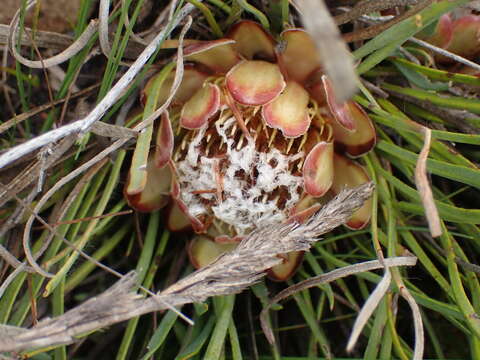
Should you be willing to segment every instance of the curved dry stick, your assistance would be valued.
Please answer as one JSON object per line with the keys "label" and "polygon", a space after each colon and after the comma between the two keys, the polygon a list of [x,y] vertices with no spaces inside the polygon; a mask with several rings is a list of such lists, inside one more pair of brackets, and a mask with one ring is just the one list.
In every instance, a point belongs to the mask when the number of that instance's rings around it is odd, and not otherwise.
{"label": "curved dry stick", "polygon": [[[15,116],[7,120],[0,125],[0,135],[7,130],[13,126],[17,125],[17,124],[26,120],[35,115],[58,105],[68,100],[68,97],[64,97],[64,98],[56,100],[52,103],[44,104],[30,110],[21,114]],[[88,87],[75,93],[71,94],[70,99],[89,94],[91,92],[97,88],[100,87],[100,83]]]}
{"label": "curved dry stick", "polygon": [[[105,292],[55,318],[42,320],[39,324],[28,330],[20,328],[4,327],[0,325],[0,351],[13,351],[71,343],[83,334],[150,312],[166,309],[168,304],[179,306],[186,303],[203,302],[209,297],[237,293],[256,282],[265,275],[268,268],[283,261],[278,255],[287,252],[301,250],[306,251],[323,234],[345,222],[372,194],[373,184],[367,183],[357,188],[344,190],[303,224],[289,223],[280,223],[257,230],[245,237],[236,249],[229,253],[222,255],[209,265],[192,273],[156,295],[148,298],[143,298],[133,291],[136,287],[134,274],[130,273],[124,276],[113,286]],[[383,267],[378,263],[378,268]]]}
{"label": "curved dry stick", "polygon": [[[44,205],[59,189],[79,175],[102,160],[112,152],[120,148],[129,139],[121,139],[111,145],[82,165],[62,178],[51,188],[45,193],[32,210],[32,213],[29,217],[25,225],[22,241],[27,260],[29,263],[37,272],[45,277],[52,278],[54,275],[43,270],[36,262],[36,260],[29,250],[30,236],[30,230],[35,219],[40,217],[37,215]],[[50,225],[48,229],[53,229]]]}
{"label": "curved dry stick", "polygon": [[[0,230],[0,238],[2,238],[6,232],[18,224],[23,218],[26,209],[22,206],[18,206],[3,225]],[[13,255],[2,245],[0,243],[0,257],[9,265],[16,269],[20,267],[24,270],[31,272],[36,272],[32,267],[26,267],[24,263],[20,261]],[[35,197],[38,193],[38,187],[34,187],[25,199],[28,203],[32,202]],[[6,187],[1,182],[0,187]],[[2,292],[0,289],[0,299]],[[2,283],[2,288],[4,286]]]}
{"label": "curved dry stick", "polygon": [[[23,245],[26,256],[29,263],[39,274],[50,278],[54,275],[45,271],[36,263],[36,259],[31,253],[29,245],[30,241],[30,229],[38,213],[46,202],[63,186],[88,169],[106,158],[109,154],[123,146],[130,138],[124,138],[117,141],[99,153],[91,159],[67,175],[62,178],[44,194],[35,207],[27,221],[23,235]],[[180,85],[183,75],[183,39],[192,22],[191,17],[188,17],[180,35],[177,59],[177,66],[173,84],[169,96],[163,105],[153,113],[146,119],[136,126],[133,130],[140,131],[156,119],[160,114],[164,112],[171,102]]]}
{"label": "curved dry stick", "polygon": [[159,15],[157,17],[154,21],[152,26],[149,28],[139,33],[142,38],[148,38],[150,34],[157,32],[161,27],[162,23],[164,23],[167,18],[169,13],[170,13],[170,8],[173,4],[171,1],[164,9],[160,11]]}
{"label": "curved dry stick", "polygon": [[[99,11],[99,37],[100,47],[103,54],[109,59],[111,53],[111,49],[109,37],[109,18],[110,0],[100,0]],[[129,35],[133,40],[138,42],[142,45],[147,46],[149,43],[141,39],[132,32]],[[129,24],[128,11],[126,11],[125,16],[125,24],[128,28]],[[130,66],[131,62],[120,61],[120,64],[126,66]],[[124,0],[119,4],[124,7]],[[117,5],[113,11],[119,6]]]}
{"label": "curved dry stick", "polygon": [[25,263],[20,263],[20,265],[16,268],[14,270],[2,283],[0,287],[0,299],[2,298],[4,293],[8,287],[15,279],[19,274],[26,270],[27,266],[26,267]]}
{"label": "curved dry stick", "polygon": [[100,0],[99,11],[99,37],[100,47],[104,55],[108,58],[111,52],[111,47],[109,41],[109,27],[108,20],[109,16],[110,0]]}
{"label": "curved dry stick", "polygon": [[425,214],[429,227],[430,232],[432,237],[437,237],[442,235],[442,227],[441,222],[427,175],[427,163],[431,140],[431,130],[426,127],[421,127],[424,138],[424,144],[418,158],[415,170],[415,183],[419,193],[421,201],[425,210]]}
{"label": "curved dry stick", "polygon": [[412,360],[422,360],[423,358],[425,344],[424,331],[421,313],[419,307],[417,303],[404,283],[401,277],[397,271],[392,271],[393,278],[399,290],[400,295],[406,300],[412,312],[414,324],[415,340],[414,351],[413,355]]}
{"label": "curved dry stick", "polygon": [[[71,36],[59,33],[49,31],[35,30],[35,40],[39,48],[44,48],[52,50],[61,51],[70,45],[71,45],[74,40]],[[17,43],[18,43],[22,46],[30,46],[31,44],[32,29],[24,26],[22,35],[20,39],[17,39]],[[0,24],[0,46],[8,45],[8,37],[10,33],[10,25]]]}
{"label": "curved dry stick", "polygon": [[[51,232],[39,250],[33,255],[29,243],[29,238],[23,237],[23,246],[26,257],[28,261],[37,272],[47,277],[52,278],[54,275],[44,271],[36,261],[44,252],[48,247],[53,237],[57,234],[56,230],[57,226],[51,226],[55,231]],[[57,220],[59,220],[64,216],[83,187],[96,173],[95,169],[99,168],[105,164],[105,161],[99,161],[94,168],[92,167],[91,171],[84,175],[75,186],[69,194],[57,216]],[[32,224],[36,216],[35,215],[31,215],[26,223],[24,233],[30,233]],[[41,208],[42,207],[33,209],[37,215]],[[48,201],[49,197],[41,203],[43,204]]]}
{"label": "curved dry stick", "polygon": [[344,267],[306,280],[291,286],[283,290],[273,297],[262,311],[260,316],[262,329],[269,342],[273,344],[275,341],[272,330],[269,326],[267,319],[268,311],[272,305],[288,297],[292,294],[321,284],[326,284],[347,276],[378,269],[384,268],[384,265],[388,267],[401,266],[414,266],[417,261],[416,257],[408,256],[410,257],[405,257],[387,258],[382,262],[378,260],[369,261]]}
{"label": "curved dry stick", "polygon": [[[10,30],[8,38],[8,47],[14,58],[27,67],[40,69],[47,68],[63,63],[71,58],[83,49],[97,31],[98,24],[98,20],[92,20],[82,34],[68,47],[60,53],[42,61],[34,61],[27,59],[20,54],[18,52],[15,45],[15,39],[17,36],[17,29],[19,21],[20,8],[15,14],[10,24]],[[26,6],[25,11],[29,10],[32,6],[36,4],[37,0],[30,0]]]}
{"label": "curved dry stick", "polygon": [[77,134],[83,132],[87,132],[94,123],[99,120],[110,107],[115,103],[146,63],[156,50],[158,46],[164,39],[178,24],[183,19],[194,9],[193,5],[187,4],[180,10],[179,15],[175,17],[171,26],[167,27],[156,36],[132,65],[111,89],[107,94],[85,118],[76,121],[72,123],[50,131],[12,148],[4,153],[0,157],[0,169],[19,158],[45,145],[56,141],[70,134]]}
{"label": "curved dry stick", "polygon": [[429,49],[443,56],[444,56],[468,66],[478,71],[480,71],[480,65],[469,60],[463,57],[453,53],[445,49],[443,49],[428,43],[422,40],[413,37],[408,40],[409,41],[413,42],[421,46]]}
{"label": "curved dry stick", "polygon": [[374,312],[380,302],[384,297],[390,286],[392,277],[392,275],[387,266],[385,273],[381,281],[377,285],[374,290],[369,296],[367,300],[360,311],[354,323],[346,348],[347,352],[351,352],[353,349],[364,327]]}

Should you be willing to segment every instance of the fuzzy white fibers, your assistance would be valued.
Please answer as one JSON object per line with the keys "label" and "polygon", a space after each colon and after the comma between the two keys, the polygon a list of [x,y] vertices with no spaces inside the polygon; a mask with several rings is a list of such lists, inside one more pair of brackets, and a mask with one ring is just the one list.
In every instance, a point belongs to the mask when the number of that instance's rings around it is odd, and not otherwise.
{"label": "fuzzy white fibers", "polygon": [[[227,166],[222,173],[222,180],[223,200],[219,201],[214,193],[195,194],[195,191],[217,189],[218,185],[215,173],[215,163],[220,160],[200,155],[198,147],[205,133],[206,127],[202,128],[189,144],[186,158],[177,164],[182,199],[192,215],[208,214],[208,209],[201,200],[207,200],[215,204],[210,208],[215,217],[234,227],[238,234],[245,234],[257,227],[280,222],[286,219],[285,210],[280,210],[277,205],[277,199],[265,200],[267,196],[280,187],[286,188],[289,194],[284,209],[290,209],[298,202],[300,190],[303,186],[303,180],[301,176],[293,176],[288,169],[290,164],[302,157],[302,153],[290,156],[286,156],[273,147],[266,153],[256,151],[253,139],[248,141],[247,145],[237,150],[235,140],[227,134],[236,121],[233,117],[221,124],[216,124],[217,132],[227,146]],[[245,174],[241,177],[237,176],[239,171]]]}

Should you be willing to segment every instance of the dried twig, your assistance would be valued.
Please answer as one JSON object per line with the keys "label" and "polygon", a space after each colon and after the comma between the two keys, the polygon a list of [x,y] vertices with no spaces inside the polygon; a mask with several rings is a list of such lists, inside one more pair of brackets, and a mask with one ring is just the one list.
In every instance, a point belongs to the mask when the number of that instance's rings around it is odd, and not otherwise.
{"label": "dried twig", "polygon": [[110,0],[100,0],[99,11],[99,40],[101,49],[103,53],[106,57],[109,57],[111,51],[111,47],[109,42],[108,31],[109,27],[108,27]]}
{"label": "dried twig", "polygon": [[381,24],[373,25],[364,29],[357,31],[349,33],[343,35],[344,40],[349,43],[367,39],[372,38],[386,30],[396,24],[404,20],[413,16],[421,11],[434,2],[434,0],[424,0],[403,13],[403,14],[397,16],[391,20]]}
{"label": "dried twig", "polygon": [[[35,30],[35,41],[38,48],[44,48],[56,51],[62,51],[74,43],[74,38],[68,35],[49,31]],[[124,53],[124,57],[128,59],[136,59],[148,43],[136,37],[132,34],[129,41]],[[22,46],[32,46],[31,37],[33,30],[27,27],[24,27],[21,38],[18,40]],[[8,38],[10,31],[10,25],[0,24],[0,46],[7,45],[8,43]]]}
{"label": "dried twig", "polygon": [[138,132],[134,130],[121,126],[109,124],[102,122],[97,122],[92,125],[91,131],[97,135],[105,137],[108,137],[116,139],[130,139],[138,137]]}
{"label": "dried twig", "polygon": [[[54,218],[54,223],[58,222],[63,218],[82,189],[101,168],[107,162],[104,160],[99,162],[87,173],[80,180],[70,192],[68,196],[63,203],[62,206]],[[54,236],[58,235],[56,231],[58,225],[54,225],[48,228],[55,230],[50,232],[50,233],[40,249],[33,255],[30,248],[29,242],[25,242],[25,236],[23,245],[25,254],[28,261],[35,271],[45,277],[53,277],[53,274],[50,274],[42,269],[36,261],[44,252],[48,247]],[[32,209],[34,210],[28,209],[31,214],[29,218],[33,221],[28,221],[25,226],[24,232],[29,234],[35,218],[38,218],[37,214],[38,208]]]}
{"label": "dried twig", "polygon": [[92,125],[99,120],[104,114],[118,99],[127,87],[141,70],[150,57],[154,54],[158,46],[178,24],[182,20],[194,9],[193,5],[187,4],[181,9],[171,25],[163,29],[145,49],[142,53],[132,65],[111,89],[107,94],[86,117],[36,137],[24,143],[12,148],[0,156],[0,169],[24,155],[45,145],[51,143],[71,134],[79,134],[89,131]]}
{"label": "dried twig", "polygon": [[[54,32],[37,30],[35,33],[35,39],[36,43],[39,48],[46,48],[54,50],[62,50],[71,45],[74,41],[72,37],[70,36]],[[10,25],[0,24],[0,45],[7,45],[10,31]],[[21,38],[20,37],[19,41],[22,46],[31,46],[31,39],[32,29],[24,27]]]}
{"label": "dried twig", "polygon": [[[15,44],[15,40],[17,36],[17,29],[20,18],[20,8],[15,14],[10,24],[10,32],[8,38],[8,46],[10,51],[17,61],[18,61],[24,65],[33,68],[46,68],[60,64],[68,60],[82,50],[94,35],[98,27],[98,20],[92,20],[82,34],[68,47],[60,53],[42,61],[34,61],[24,58],[17,50]],[[25,11],[26,11],[36,4],[37,0],[31,0],[26,4]]]}
{"label": "dried twig", "polygon": [[75,140],[73,137],[67,137],[56,144],[55,150],[47,155],[42,161],[38,160],[36,161],[19,174],[9,183],[0,187],[0,207],[11,200],[13,196],[23,190],[39,177],[41,171],[44,171],[54,165],[60,158],[71,146]]}
{"label": "dried twig", "polygon": [[416,4],[420,1],[418,0],[388,0],[378,1],[367,0],[356,3],[355,5],[351,10],[343,14],[335,16],[334,19],[337,25],[341,25],[356,19],[364,15],[372,13],[379,11],[389,9],[398,6],[404,6]]}
{"label": "dried twig", "polygon": [[23,113],[15,116],[0,124],[0,134],[1,134],[10,128],[28,119],[37,114],[47,110],[70,99],[86,95],[90,93],[94,90],[100,86],[100,84],[95,84],[79,91],[71,94],[70,97],[66,97],[47,104],[41,105],[37,107]]}
{"label": "dried twig", "polygon": [[[140,44],[147,45],[148,45],[148,42],[143,39],[132,31],[130,34],[130,38]],[[128,12],[125,13],[125,19],[124,19],[126,27],[130,26],[130,20]],[[125,6],[125,1],[127,0],[121,0],[121,5],[124,6]]]}
{"label": "dried twig", "polygon": [[[373,314],[375,310],[380,302],[384,297],[390,287],[392,277],[391,272],[387,267],[384,275],[374,290],[370,295],[359,313],[354,323],[347,345],[347,351],[350,352],[352,351],[364,327]],[[387,259],[383,259],[384,264]],[[416,257],[412,259],[416,261]]]}
{"label": "dried twig", "polygon": [[[382,261],[378,260],[369,261],[344,267],[306,280],[291,286],[283,290],[273,297],[267,306],[262,310],[261,317],[261,322],[262,328],[266,336],[270,343],[274,343],[274,338],[272,330],[268,325],[267,316],[268,312],[272,305],[277,303],[297,292],[322,284],[326,284],[347,276],[360,273],[384,268],[384,266],[390,267],[399,266],[412,266],[416,264],[417,259],[414,257],[399,257],[395,258],[387,258]],[[384,283],[385,283],[384,279],[381,287],[382,291],[385,288]],[[380,284],[376,287],[379,288]]]}
{"label": "dried twig", "polygon": [[[123,210],[125,211],[120,211],[96,216],[92,216],[70,220],[64,221],[60,221],[52,225],[56,227],[57,226],[67,224],[75,224],[81,222],[85,222],[98,219],[103,219],[109,217],[114,217],[131,214],[133,213],[133,210]],[[46,228],[43,225],[42,228]]]}
{"label": "dried twig", "polygon": [[461,63],[470,67],[478,71],[480,71],[480,64],[475,63],[461,56],[455,54],[445,49],[443,49],[416,38],[411,38],[408,40],[419,45],[435,52],[441,55],[449,58],[457,62]]}
{"label": "dried twig", "polygon": [[413,355],[412,360],[422,360],[424,351],[424,332],[422,319],[419,306],[418,305],[408,289],[405,285],[398,271],[394,270],[392,272],[393,278],[399,290],[400,294],[407,302],[412,310],[412,314],[414,322],[415,340],[414,354]]}
{"label": "dried twig", "polygon": [[282,261],[277,255],[293,251],[306,250],[323,234],[344,223],[361,204],[372,195],[373,183],[368,183],[357,188],[344,190],[304,224],[290,223],[278,224],[273,230],[271,226],[253,232],[244,239],[235,250],[221,256],[211,264],[193,273],[153,297],[143,298],[131,290],[135,287],[135,277],[132,273],[126,276],[107,291],[58,317],[43,320],[29,330],[0,326],[0,351],[14,351],[72,343],[78,336],[143,314],[164,309],[167,303],[177,306],[188,303],[201,302],[209,297],[237,293],[260,279],[268,268],[278,264]]}

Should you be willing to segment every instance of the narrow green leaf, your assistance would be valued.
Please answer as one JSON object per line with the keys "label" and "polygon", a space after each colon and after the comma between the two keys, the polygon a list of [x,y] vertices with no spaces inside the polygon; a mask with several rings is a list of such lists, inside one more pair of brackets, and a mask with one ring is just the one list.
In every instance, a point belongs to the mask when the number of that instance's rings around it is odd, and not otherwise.
{"label": "narrow green leaf", "polygon": [[[110,236],[106,240],[101,246],[92,256],[96,260],[100,261],[112,251],[125,236],[130,229],[132,223],[128,222],[117,231],[117,232]],[[89,262],[85,262],[77,269],[76,269],[74,273],[68,277],[65,287],[66,294],[75,288],[96,268],[96,264]]]}
{"label": "narrow green leaf", "polygon": [[480,102],[476,99],[471,99],[463,97],[455,96],[447,96],[443,95],[441,96],[433,92],[417,89],[402,87],[386,83],[382,83],[382,88],[395,92],[413,97],[423,101],[427,101],[433,104],[438,106],[443,107],[454,109],[464,110],[472,112],[476,114],[480,114]]}
{"label": "narrow green leaf", "polygon": [[229,327],[228,330],[231,348],[232,355],[232,359],[235,360],[242,360],[242,353],[240,344],[237,330],[234,321],[230,321]]}
{"label": "narrow green leaf", "polygon": [[387,302],[385,298],[380,302],[376,311],[375,312],[375,317],[370,335],[368,338],[368,343],[364,353],[364,359],[367,360],[373,359],[377,359],[377,355],[380,348],[380,344],[384,341],[384,334],[387,321]]}
{"label": "narrow green leaf", "polygon": [[313,335],[321,350],[325,356],[329,356],[331,353],[330,349],[330,345],[323,331],[320,327],[316,320],[315,312],[313,308],[302,298],[301,294],[297,293],[292,295],[297,305],[309,327]]}
{"label": "narrow green leaf", "polygon": [[[147,274],[147,271],[151,265],[153,256],[153,252],[156,244],[160,217],[159,212],[155,212],[150,215],[145,241],[136,268],[137,277],[139,283],[144,283],[144,280]],[[130,346],[133,339],[138,322],[139,316],[130,320],[128,324],[121,344],[116,357],[117,360],[125,359],[127,357]]]}
{"label": "narrow green leaf", "polygon": [[[353,53],[355,59],[359,59],[379,49],[391,46],[392,50],[403,43],[409,38],[435,21],[442,15],[460,6],[469,2],[469,0],[460,0],[454,1],[444,0],[428,7],[420,12],[417,16],[409,18],[391,27],[380,34],[355,51]],[[362,73],[368,69],[361,69],[358,73]],[[420,25],[418,19],[422,19]]]}
{"label": "narrow green leaf", "polygon": [[[215,323],[215,317],[210,316],[206,324],[202,326],[202,330],[193,340],[174,360],[185,360],[189,359],[198,354],[206,342],[212,331],[213,327]],[[194,323],[197,324],[197,322]],[[193,325],[196,326],[198,325]]]}
{"label": "narrow green leaf", "polygon": [[403,75],[414,85],[420,88],[425,90],[440,91],[445,91],[449,89],[450,85],[447,83],[433,83],[425,76],[421,73],[404,65],[400,62],[393,62],[396,67],[400,72]]}
{"label": "narrow green leaf", "polygon": [[[383,169],[377,167],[377,169],[387,180],[391,184],[411,200],[415,201],[415,203],[399,201],[394,204],[401,210],[406,212],[420,215],[424,215],[424,209],[420,202],[420,198],[417,190],[407,185],[400,180]],[[469,224],[476,224],[480,223],[480,210],[476,209],[466,209],[453,206],[440,201],[434,201],[437,207],[440,215],[443,220],[446,221]]]}
{"label": "narrow green leaf", "polygon": [[[309,264],[312,268],[315,273],[315,276],[322,274],[324,272],[320,265],[313,255],[309,252],[308,251],[305,255],[305,259]],[[321,289],[326,293],[329,303],[330,309],[333,309],[335,300],[334,301],[334,296],[333,291],[330,284],[326,283],[328,284],[323,284],[318,287]]]}
{"label": "narrow green leaf", "polygon": [[177,319],[178,315],[175,313],[169,310],[162,319],[162,320],[152,336],[147,346],[148,352],[140,359],[147,360],[151,358],[164,342]]}
{"label": "narrow green leaf", "polygon": [[480,86],[480,78],[471,75],[451,72],[437,69],[429,67],[414,63],[402,58],[392,58],[389,60],[396,64],[401,64],[405,68],[409,68],[414,71],[425,75],[430,78],[434,80],[438,80],[448,82],[456,82],[476,86]]}
{"label": "narrow green leaf", "polygon": [[480,319],[467,296],[462,281],[458,266],[455,260],[457,258],[453,248],[453,243],[448,230],[444,227],[442,236],[440,238],[442,242],[444,250],[447,252],[448,270],[452,286],[453,294],[457,301],[457,304],[464,316],[465,321],[473,333],[472,335],[480,339]]}
{"label": "narrow green leaf", "polygon": [[269,22],[267,18],[263,13],[263,12],[247,2],[246,0],[235,0],[235,2],[239,4],[240,7],[244,10],[254,15],[264,28],[268,30],[270,27]]}
{"label": "narrow green leaf", "polygon": [[[119,179],[120,171],[126,152],[122,150],[118,152],[117,157],[107,180],[107,182],[103,190],[101,198],[99,200],[95,210],[92,216],[98,216],[103,214]],[[45,288],[44,296],[48,296],[66,275],[77,259],[79,255],[79,253],[75,251],[55,275],[47,284]],[[85,231],[82,235],[77,245],[78,250],[82,250],[91,237],[91,233],[94,229],[99,221],[99,219],[94,219],[89,222]]]}
{"label": "narrow green leaf", "polygon": [[[140,132],[136,144],[130,168],[128,184],[126,192],[130,194],[136,194],[141,192],[144,188],[146,184],[147,174],[147,164],[154,125],[152,123]],[[165,66],[153,82],[151,90],[147,98],[143,115],[142,120],[146,119],[156,110],[158,101],[159,91],[166,78],[173,68],[176,63],[170,63],[169,65]]]}
{"label": "narrow green leaf", "polygon": [[220,358],[224,344],[230,322],[232,321],[232,312],[234,307],[235,299],[235,295],[226,295],[224,299],[223,307],[217,317],[217,321],[208,346],[205,354],[203,358],[205,360],[215,360]]}
{"label": "narrow green leaf", "polygon": [[[433,174],[469,185],[480,189],[480,169],[476,169],[468,168],[463,166],[450,164],[445,162],[432,159],[427,159],[427,170]],[[393,144],[387,142],[382,140],[377,143],[378,149],[384,152],[397,157],[413,165],[417,164],[418,155]]]}
{"label": "narrow green leaf", "polygon": [[215,18],[213,14],[208,7],[199,1],[197,0],[186,0],[193,5],[199,10],[201,11],[207,22],[214,36],[218,38],[222,38],[223,37],[223,33]]}

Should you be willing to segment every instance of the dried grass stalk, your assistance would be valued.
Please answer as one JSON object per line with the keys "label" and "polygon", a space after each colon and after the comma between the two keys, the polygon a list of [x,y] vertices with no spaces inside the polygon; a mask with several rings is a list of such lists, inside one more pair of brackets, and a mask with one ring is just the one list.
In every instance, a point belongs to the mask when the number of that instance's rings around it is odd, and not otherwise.
{"label": "dried grass stalk", "polygon": [[427,163],[431,140],[431,130],[426,127],[422,127],[424,138],[424,144],[418,158],[415,170],[415,183],[420,195],[421,200],[425,210],[425,215],[428,222],[430,232],[433,237],[439,237],[442,233],[442,227],[441,222],[427,175]]}
{"label": "dried grass stalk", "polygon": [[212,296],[216,296],[237,293],[254,283],[264,276],[266,270],[282,261],[278,255],[292,251],[307,250],[323,234],[330,231],[346,221],[371,195],[374,187],[371,182],[354,189],[346,189],[321,209],[304,224],[290,223],[278,224],[275,228],[269,227],[255,231],[245,238],[234,251],[221,256],[211,264],[193,273],[154,296],[145,298],[132,289],[137,289],[134,272],[125,276],[109,289],[97,297],[92,298],[62,315],[52,319],[44,319],[31,329],[25,329],[0,326],[0,351],[19,351],[27,349],[46,347],[72,343],[78,336],[146,313],[166,309],[169,305],[178,306],[188,303],[201,302]]}

